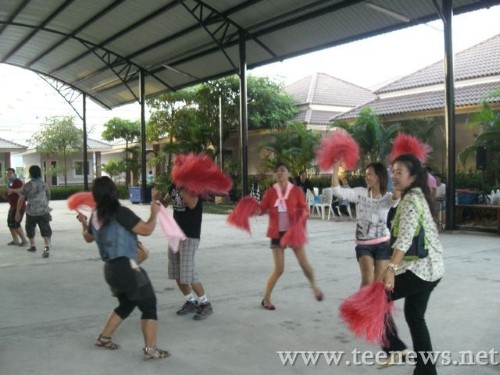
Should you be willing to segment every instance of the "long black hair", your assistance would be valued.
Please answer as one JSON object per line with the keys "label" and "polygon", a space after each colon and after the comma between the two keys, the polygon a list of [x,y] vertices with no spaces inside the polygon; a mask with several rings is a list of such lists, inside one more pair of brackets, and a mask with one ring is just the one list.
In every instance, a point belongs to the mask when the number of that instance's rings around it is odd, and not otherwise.
{"label": "long black hair", "polygon": [[430,189],[428,183],[428,173],[425,167],[421,163],[414,155],[410,154],[402,154],[395,159],[392,164],[399,162],[405,165],[409,172],[409,176],[415,176],[415,180],[413,182],[406,190],[402,192],[402,197],[404,197],[408,191],[409,191],[413,188],[417,187],[421,189],[424,195],[428,205],[433,218],[436,218],[435,206],[432,201]]}
{"label": "long black hair", "polygon": [[372,168],[375,174],[379,179],[379,188],[381,195],[385,195],[385,194],[388,190],[388,177],[387,168],[382,163],[378,162],[374,162],[369,164],[368,164],[365,169]]}
{"label": "long black hair", "polygon": [[118,198],[117,188],[114,182],[106,176],[96,178],[93,182],[92,194],[95,201],[98,218],[101,225],[105,225],[111,221],[111,220],[116,214],[120,205]]}

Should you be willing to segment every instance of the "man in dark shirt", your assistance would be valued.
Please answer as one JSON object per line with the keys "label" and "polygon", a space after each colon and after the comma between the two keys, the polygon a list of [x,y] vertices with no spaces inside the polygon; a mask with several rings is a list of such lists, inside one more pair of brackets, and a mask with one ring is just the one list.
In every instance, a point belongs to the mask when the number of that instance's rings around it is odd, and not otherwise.
{"label": "man in dark shirt", "polygon": [[26,207],[25,202],[22,206],[20,212],[20,221],[15,220],[17,205],[19,198],[19,193],[24,183],[17,177],[13,168],[7,168],[7,199],[9,203],[9,208],[7,222],[13,240],[7,244],[10,245],[15,245],[24,246],[28,243],[25,236],[24,231],[21,225],[22,220]]}
{"label": "man in dark shirt", "polygon": [[308,189],[313,195],[313,187],[310,181],[307,177],[307,175],[305,171],[304,171],[299,175],[301,176],[296,177],[296,185],[301,188],[306,196]]}
{"label": "man in dark shirt", "polygon": [[[174,254],[169,247],[168,254],[169,263],[168,268],[168,278],[175,279],[180,290],[186,298],[186,302],[177,312],[178,315],[186,315],[191,313],[195,313],[194,320],[200,320],[204,319],[214,311],[206,295],[195,268],[195,263],[194,258],[199,246],[201,230],[202,214],[202,199],[185,190],[172,185],[169,189],[168,193],[163,197],[162,202],[166,207],[171,203],[173,210],[173,216],[178,225],[183,231],[187,238],[180,243],[178,252]],[[198,297],[198,301],[196,301],[193,290]]]}

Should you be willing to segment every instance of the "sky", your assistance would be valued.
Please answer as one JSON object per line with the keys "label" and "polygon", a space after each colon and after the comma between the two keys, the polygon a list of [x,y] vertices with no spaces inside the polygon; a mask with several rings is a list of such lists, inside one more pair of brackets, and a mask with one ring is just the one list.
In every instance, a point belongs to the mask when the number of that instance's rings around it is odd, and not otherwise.
{"label": "sky", "polygon": [[[443,59],[444,53],[444,40],[441,21],[436,21],[431,23],[393,32],[290,59],[281,62],[250,70],[249,74],[272,77],[287,84],[291,83],[316,72],[324,73],[371,90],[375,88],[421,69]],[[0,63],[0,137],[12,141],[25,144],[33,132],[36,132],[47,117],[67,115],[76,116],[73,110],[56,91],[35,74],[30,71]],[[500,33],[500,5],[491,8],[456,16],[453,20],[453,33],[454,53],[459,52]],[[114,116],[138,121],[140,115],[140,104],[130,104],[111,110],[106,110],[89,100],[87,106],[87,126],[89,130],[89,137],[99,139],[103,124]],[[74,105],[79,109],[83,106],[78,102]],[[77,124],[82,122],[76,117]]]}

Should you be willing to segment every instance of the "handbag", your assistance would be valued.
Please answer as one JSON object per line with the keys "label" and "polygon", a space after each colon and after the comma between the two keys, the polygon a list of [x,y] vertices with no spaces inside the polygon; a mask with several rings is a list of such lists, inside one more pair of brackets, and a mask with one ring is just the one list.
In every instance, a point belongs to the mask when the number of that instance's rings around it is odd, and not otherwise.
{"label": "handbag", "polygon": [[[418,206],[419,216],[419,222],[417,228],[417,233],[413,236],[412,242],[410,246],[406,252],[403,259],[410,261],[426,258],[429,252],[426,247],[425,238],[425,232],[422,221],[422,214],[423,208],[420,206]],[[392,247],[397,237],[393,232],[397,229],[399,233],[399,229],[400,228],[396,229],[394,225],[391,229],[391,234],[390,243]],[[395,220],[399,221],[399,210],[397,210]]]}
{"label": "handbag", "polygon": [[[416,260],[428,257],[428,250],[425,245],[425,231],[422,225],[420,225],[420,229],[417,235],[413,237],[411,245],[404,255],[404,260]],[[395,242],[396,238],[391,232],[391,246]]]}
{"label": "handbag", "polygon": [[140,241],[137,241],[136,247],[137,257],[137,264],[140,264],[144,262],[148,257],[149,256],[149,252]]}

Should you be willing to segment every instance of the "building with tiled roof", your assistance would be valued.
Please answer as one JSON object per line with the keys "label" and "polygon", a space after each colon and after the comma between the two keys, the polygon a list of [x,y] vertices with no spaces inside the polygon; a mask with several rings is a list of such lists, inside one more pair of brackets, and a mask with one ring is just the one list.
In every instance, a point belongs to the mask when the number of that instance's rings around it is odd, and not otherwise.
{"label": "building with tiled roof", "polygon": [[[435,145],[445,145],[444,133],[445,82],[444,63],[442,60],[388,84],[375,91],[376,98],[342,114],[333,116],[329,121],[340,120],[353,121],[363,108],[371,108],[380,118],[384,125],[418,119],[434,117],[443,131],[436,133],[437,138],[432,140]],[[455,54],[454,64],[455,96],[456,148],[458,153],[474,142],[474,134],[478,131],[465,128],[472,114],[477,113],[483,101],[489,101],[493,110],[500,110],[500,96],[497,92],[500,88],[500,34],[461,52]],[[444,171],[445,151],[443,147],[435,147],[431,162],[439,171]]]}
{"label": "building with tiled roof", "polygon": [[[44,171],[48,166],[46,165],[48,161],[52,168],[58,170],[57,174],[53,176],[50,185],[61,185],[65,182],[61,166],[63,162],[62,157],[54,156],[47,160],[46,156],[42,155],[35,149],[28,149],[24,148],[19,154],[22,159],[22,168],[24,171],[24,177],[27,177],[27,171],[31,165],[40,165]],[[113,147],[112,145],[96,139],[88,138],[87,143],[88,148],[89,180],[101,175],[101,167],[103,163],[102,154],[111,151]],[[83,184],[83,153],[70,154],[67,158],[67,184]]]}
{"label": "building with tiled roof", "polygon": [[315,73],[286,86],[284,90],[295,99],[300,111],[295,117],[294,120],[304,123],[308,129],[325,130],[329,128],[330,124],[330,118],[334,116],[339,115],[354,108],[359,105],[373,100],[376,96],[369,90],[347,82],[323,73]]}
{"label": "building with tiled roof", "polygon": [[7,140],[3,138],[0,138],[0,183],[4,184],[5,180],[5,173],[6,169],[11,167],[11,157],[12,153],[22,152],[22,151],[26,150],[26,147],[20,144]]}

